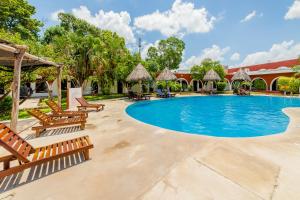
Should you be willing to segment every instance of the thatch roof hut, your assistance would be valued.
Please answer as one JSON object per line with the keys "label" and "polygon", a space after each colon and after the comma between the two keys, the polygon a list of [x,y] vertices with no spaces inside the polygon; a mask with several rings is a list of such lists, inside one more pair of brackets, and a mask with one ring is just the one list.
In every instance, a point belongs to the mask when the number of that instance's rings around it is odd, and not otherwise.
{"label": "thatch roof hut", "polygon": [[167,68],[165,68],[159,75],[156,79],[158,81],[169,81],[176,80],[177,78],[174,73],[173,73]]}
{"label": "thatch roof hut", "polygon": [[251,81],[251,79],[249,75],[243,70],[242,69],[240,70],[234,74],[233,78],[232,76],[232,81]]}
{"label": "thatch roof hut", "polygon": [[129,75],[126,80],[128,82],[137,82],[142,81],[151,80],[152,78],[148,72],[144,67],[142,64],[138,64],[135,68]]}
{"label": "thatch roof hut", "polygon": [[212,68],[211,70],[209,70],[206,74],[203,79],[205,81],[220,81],[221,79],[219,75],[218,76],[218,72],[217,74]]}

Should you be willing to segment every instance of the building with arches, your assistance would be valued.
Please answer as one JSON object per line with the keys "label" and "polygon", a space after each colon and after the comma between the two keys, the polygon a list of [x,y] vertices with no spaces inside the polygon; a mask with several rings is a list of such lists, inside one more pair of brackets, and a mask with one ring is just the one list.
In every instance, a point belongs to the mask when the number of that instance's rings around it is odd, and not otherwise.
{"label": "building with arches", "polygon": [[[227,74],[225,78],[227,85],[226,90],[231,90],[233,81],[232,80],[233,75],[241,69],[245,70],[250,77],[252,81],[252,83],[257,80],[262,80],[266,85],[266,92],[274,92],[278,91],[277,81],[279,77],[284,76],[288,77],[292,77],[295,73],[292,69],[295,65],[300,65],[300,59],[292,59],[288,60],[267,63],[249,66],[245,66],[240,68],[230,68],[225,70]],[[193,79],[189,71],[190,70],[179,70],[175,72],[175,74],[179,80],[184,78],[190,84],[194,91],[196,91],[196,85],[201,82],[201,86],[204,84],[201,81]],[[201,87],[197,87],[198,92],[201,88]]]}

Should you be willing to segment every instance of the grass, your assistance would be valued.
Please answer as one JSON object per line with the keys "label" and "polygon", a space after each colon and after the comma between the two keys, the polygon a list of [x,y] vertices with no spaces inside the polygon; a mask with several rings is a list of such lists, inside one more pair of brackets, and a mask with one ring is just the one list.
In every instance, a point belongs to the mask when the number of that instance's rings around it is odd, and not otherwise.
{"label": "grass", "polygon": [[[124,97],[124,95],[122,94],[114,94],[110,95],[106,95],[88,96],[84,96],[85,99],[89,101],[95,101],[108,99],[112,99]],[[45,102],[49,99],[48,98],[44,98],[40,100],[39,106],[43,112],[47,113],[51,112],[51,111],[50,107],[49,109]],[[26,109],[23,109],[19,111],[19,119],[24,119],[32,117],[28,114],[28,113]],[[5,113],[1,113],[0,116],[0,121],[10,120],[11,118],[11,112],[7,112]],[[62,98],[62,108],[66,110],[67,106],[66,98]],[[57,101],[57,97],[55,97],[54,100]]]}

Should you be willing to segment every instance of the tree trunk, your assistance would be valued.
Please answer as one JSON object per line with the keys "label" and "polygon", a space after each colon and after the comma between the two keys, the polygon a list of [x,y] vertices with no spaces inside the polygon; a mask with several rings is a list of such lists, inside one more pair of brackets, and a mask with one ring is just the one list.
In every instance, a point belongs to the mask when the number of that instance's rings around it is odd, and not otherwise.
{"label": "tree trunk", "polygon": [[50,100],[53,100],[53,81],[46,81],[48,88],[48,96]]}

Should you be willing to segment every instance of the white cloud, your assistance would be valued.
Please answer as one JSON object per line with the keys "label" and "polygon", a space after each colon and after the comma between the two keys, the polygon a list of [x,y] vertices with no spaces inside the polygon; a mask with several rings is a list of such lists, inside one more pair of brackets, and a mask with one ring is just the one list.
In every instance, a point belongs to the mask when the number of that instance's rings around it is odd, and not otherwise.
{"label": "white cloud", "polygon": [[135,18],[134,24],[137,28],[148,31],[157,31],[161,32],[164,36],[183,36],[189,33],[203,33],[208,32],[212,30],[214,26],[214,22],[216,21],[216,17],[212,16],[210,17],[206,8],[202,8],[196,9],[193,3],[183,2],[180,0],[175,0],[170,10],[163,12],[157,11],[153,13]]}
{"label": "white cloud", "polygon": [[183,65],[185,67],[190,67],[197,64],[198,66],[204,59],[209,58],[213,60],[223,61],[224,60],[224,56],[230,49],[230,47],[228,47],[222,48],[217,45],[213,45],[213,46],[209,48],[203,49],[201,55],[197,56],[193,56],[186,60]]}
{"label": "white cloud", "polygon": [[106,12],[102,10],[100,10],[94,15],[92,15],[89,9],[85,6],[81,6],[77,9],[72,9],[72,13],[77,17],[81,19],[83,19],[92,24],[98,27],[98,28],[110,30],[116,32],[121,36],[125,38],[127,43],[135,43],[136,41],[133,31],[132,27],[130,26],[131,20],[131,18],[128,12],[124,11],[117,13],[112,11]]}
{"label": "white cloud", "polygon": [[287,20],[295,19],[300,18],[300,2],[299,0],[295,0],[293,4],[289,9],[284,18]]}
{"label": "white cloud", "polygon": [[244,17],[240,22],[242,23],[247,22],[253,19],[257,14],[257,13],[255,10],[253,11],[246,16],[245,15],[245,19]]}
{"label": "white cloud", "polygon": [[235,61],[241,60],[240,59],[240,54],[236,52],[237,53],[232,54],[232,57],[231,55],[230,60]]}
{"label": "white cloud", "polygon": [[64,9],[60,9],[56,11],[52,13],[51,12],[50,19],[54,21],[59,21],[58,16],[59,13],[65,13],[65,10]]}
{"label": "white cloud", "polygon": [[150,47],[158,47],[158,45],[160,41],[158,39],[156,42],[152,43],[145,43],[141,46],[143,46],[141,52],[141,56],[144,60],[147,56],[148,50]]}
{"label": "white cloud", "polygon": [[275,44],[267,51],[263,51],[250,54],[246,57],[240,65],[243,66],[253,65],[267,62],[272,61],[278,61],[288,59],[293,59],[298,57],[300,52],[300,43],[296,43],[292,40],[290,41],[285,41],[281,43]]}

